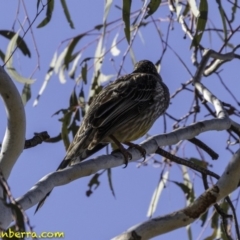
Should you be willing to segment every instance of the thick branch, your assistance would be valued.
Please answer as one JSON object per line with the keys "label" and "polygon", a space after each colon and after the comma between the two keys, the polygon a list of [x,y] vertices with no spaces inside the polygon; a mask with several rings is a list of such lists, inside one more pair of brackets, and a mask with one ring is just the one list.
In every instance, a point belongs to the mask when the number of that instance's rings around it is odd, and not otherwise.
{"label": "thick branch", "polygon": [[195,221],[197,219],[210,207],[215,203],[219,201],[235,190],[238,186],[239,181],[240,177],[240,148],[233,156],[228,165],[226,169],[216,184],[210,188],[200,196],[189,206],[185,208],[167,215],[154,218],[131,228],[125,232],[114,238],[111,240],[124,240],[137,239],[146,240],[154,237],[174,230],[188,225]]}
{"label": "thick branch", "polygon": [[[0,155],[0,167],[3,175],[6,180],[9,176],[11,171],[15,163],[22,151],[24,147],[25,141],[25,134],[26,126],[25,113],[21,98],[14,84],[3,68],[0,65],[0,94],[3,100],[5,106],[7,117],[7,125],[3,142]],[[1,187],[0,189],[0,208],[1,212],[0,217],[0,228],[4,229],[8,226],[12,219],[12,213],[11,208],[7,207],[3,199],[3,192]]]}
{"label": "thick branch", "polygon": [[6,109],[7,119],[7,126],[4,137],[0,155],[0,167],[2,171],[4,178],[7,180],[15,163],[22,151],[24,147],[25,141],[26,121],[25,117],[25,113],[21,98],[17,89],[11,79],[7,74],[4,69],[0,65],[0,94],[3,100]]}

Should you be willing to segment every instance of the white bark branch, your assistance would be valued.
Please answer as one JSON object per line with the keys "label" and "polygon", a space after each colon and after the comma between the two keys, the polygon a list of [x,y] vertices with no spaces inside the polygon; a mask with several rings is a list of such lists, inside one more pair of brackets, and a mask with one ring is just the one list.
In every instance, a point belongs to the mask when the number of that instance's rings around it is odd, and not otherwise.
{"label": "white bark branch", "polygon": [[137,239],[146,240],[154,237],[177,229],[188,225],[195,221],[215,203],[227,196],[237,188],[239,183],[240,177],[240,148],[233,156],[228,165],[226,169],[220,178],[215,185],[210,188],[201,195],[189,206],[185,208],[180,210],[164,216],[160,216],[132,227],[125,232],[113,238],[112,240],[124,240]]}
{"label": "white bark branch", "polygon": [[2,171],[4,178],[7,180],[16,161],[22,152],[24,147],[25,141],[26,121],[25,116],[25,112],[22,100],[16,87],[4,69],[0,65],[0,94],[4,102],[5,107],[8,121],[6,130],[2,145],[0,156],[0,167]]}
{"label": "white bark branch", "polygon": [[[7,125],[2,145],[0,156],[0,168],[3,175],[7,180],[16,161],[20,155],[24,147],[25,141],[26,121],[25,117],[25,113],[21,98],[19,94],[17,89],[11,79],[2,67],[0,65],[0,94],[3,100],[5,106],[7,118]],[[11,209],[7,207],[3,200],[3,191],[0,186],[0,224],[0,228],[6,229],[12,220],[12,214]]]}

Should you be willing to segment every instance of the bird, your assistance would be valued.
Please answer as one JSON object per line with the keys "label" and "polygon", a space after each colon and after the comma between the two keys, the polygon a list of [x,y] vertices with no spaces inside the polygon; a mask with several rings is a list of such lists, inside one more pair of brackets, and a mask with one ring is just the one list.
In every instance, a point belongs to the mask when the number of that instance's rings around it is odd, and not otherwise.
{"label": "bird", "polygon": [[[165,112],[169,105],[170,98],[169,89],[162,80],[154,64],[148,60],[142,60],[135,64],[133,72],[129,74],[120,77],[101,90],[97,96],[92,101],[73,140],[68,149],[64,158],[57,169],[57,171],[61,170],[72,164],[77,158],[81,161],[98,150],[111,143],[113,150],[119,151],[123,154],[125,161],[125,167],[132,156],[124,147],[122,144],[128,145],[130,147],[134,147],[140,151],[145,159],[146,152],[143,148],[131,142],[145,135],[149,130],[157,119]],[[51,192],[49,192],[39,203],[36,209],[35,213],[37,212]]]}

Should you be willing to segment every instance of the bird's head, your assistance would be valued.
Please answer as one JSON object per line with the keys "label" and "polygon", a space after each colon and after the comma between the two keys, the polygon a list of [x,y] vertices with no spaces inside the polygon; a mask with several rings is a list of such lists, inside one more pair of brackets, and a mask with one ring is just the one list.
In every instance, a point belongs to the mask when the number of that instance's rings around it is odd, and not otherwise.
{"label": "bird's head", "polygon": [[147,60],[144,60],[137,62],[134,67],[134,71],[132,72],[137,73],[146,73],[155,74],[159,75],[158,74],[157,70],[155,66],[151,61]]}

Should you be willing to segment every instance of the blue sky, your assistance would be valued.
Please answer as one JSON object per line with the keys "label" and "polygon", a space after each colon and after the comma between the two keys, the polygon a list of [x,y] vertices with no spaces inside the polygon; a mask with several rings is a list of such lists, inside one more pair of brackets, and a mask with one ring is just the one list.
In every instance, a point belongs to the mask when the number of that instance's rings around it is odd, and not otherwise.
{"label": "blue sky", "polygon": [[[163,169],[163,165],[155,166],[150,163],[148,166],[138,168],[136,163],[132,163],[126,168],[119,167],[112,170],[113,185],[116,195],[116,199],[112,196],[108,183],[106,174],[102,174],[100,186],[89,199],[85,194],[90,177],[80,179],[65,186],[56,188],[38,213],[34,215],[35,207],[28,210],[27,214],[35,231],[39,233],[45,231],[63,231],[66,239],[82,239],[86,240],[101,239],[110,239],[136,224],[147,220],[146,216],[151,197],[158,182]],[[27,120],[27,126],[26,139],[32,138],[34,132],[48,131],[51,137],[55,136],[60,132],[61,124],[58,120],[59,116],[52,116],[57,110],[68,107],[69,97],[76,82],[68,78],[66,84],[60,84],[58,75],[54,74],[50,81],[37,106],[33,108],[33,103],[41,86],[53,55],[62,41],[92,28],[102,22],[104,5],[104,1],[81,1],[73,0],[67,2],[68,6],[75,29],[71,29],[63,14],[60,2],[55,1],[55,8],[50,24],[37,30],[36,27],[44,17],[45,11],[41,14],[33,25],[33,30],[40,58],[40,69],[34,75],[36,81],[32,86],[32,97],[25,107]],[[14,197],[19,197],[31,188],[40,178],[56,169],[66,153],[62,142],[54,144],[44,143],[34,148],[24,151],[18,160],[9,179],[9,183]],[[162,52],[162,45],[152,23],[151,25],[140,30],[145,42],[141,42],[141,36],[137,35],[133,48],[137,60],[148,59],[154,62],[158,60]],[[161,76],[172,93],[191,77],[171,50],[168,50],[161,65]],[[154,216],[164,215],[184,207],[186,203],[185,197],[182,191],[169,181],[162,194]],[[213,132],[202,134],[199,138],[208,144],[222,156],[215,163],[205,154],[207,161],[215,167],[210,169],[221,174],[231,156],[230,152],[224,151],[226,144],[226,133]],[[194,68],[191,62],[190,39],[184,39],[184,35],[179,24],[175,22],[170,33],[169,44],[181,57],[193,74]],[[30,59],[23,57],[20,52],[16,52],[14,59],[15,66],[20,73],[27,77],[31,75],[37,64],[37,55],[30,32],[27,33],[25,40],[33,55]],[[185,91],[174,99],[167,112],[179,118],[187,112],[193,98],[192,93]],[[1,29],[11,29],[16,14],[17,2],[1,1],[5,11],[0,15]],[[113,58],[117,68],[121,62],[128,43],[124,41],[118,46],[121,51],[120,56],[114,57],[109,53],[104,60],[102,71],[105,75],[118,74],[109,58]],[[222,76],[234,93],[238,91],[235,86],[240,83],[236,73],[237,61],[224,65]],[[214,76],[204,79],[204,84],[224,101],[233,101],[220,85],[218,79]],[[169,15],[169,8],[164,6],[154,14],[154,18],[162,18],[158,28],[165,34],[169,23],[165,21]],[[159,240],[180,238],[187,239],[187,230],[183,228],[155,238]],[[205,34],[203,42],[204,46],[218,50],[221,43],[218,37]],[[199,157],[193,145],[185,142],[178,154],[187,157]],[[195,187],[195,195],[199,196],[204,190],[199,175],[190,170],[189,174]],[[170,180],[182,182],[181,167],[175,164],[170,167]],[[119,25],[106,36],[108,48],[117,32],[123,37],[123,26]],[[113,6],[115,4],[122,4],[115,0],[109,14],[108,21],[121,18],[121,11]],[[160,118],[148,134],[153,135],[163,133],[163,118]],[[36,2],[25,1],[30,19],[34,18],[36,11]],[[200,226],[201,222],[199,220],[191,225],[195,240],[201,230]],[[211,4],[210,8],[214,13],[213,18],[218,27],[222,27],[218,12],[214,12],[215,4]],[[123,73],[131,72],[133,67],[128,55],[124,67]],[[1,117],[0,136],[4,136],[6,121],[5,117]],[[95,47],[90,47],[84,52],[85,57],[94,55]],[[8,41],[0,37],[0,49],[5,51]],[[87,44],[90,38],[85,38],[79,42],[78,49]],[[137,1],[133,3],[133,9],[140,9],[142,2]],[[22,22],[24,18],[22,7],[18,19]],[[168,119],[168,131],[171,131],[173,122]],[[211,231],[207,228],[203,234],[204,238],[209,235]],[[23,86],[19,83],[15,82],[21,93]],[[5,116],[4,109],[1,103],[0,114]],[[92,77],[91,70],[88,74],[88,82]],[[19,29],[19,24],[16,24],[15,32]],[[204,119],[204,111],[199,120]],[[157,155],[156,159],[161,160]],[[92,39],[97,37],[92,35]],[[236,37],[233,42],[237,42]],[[63,50],[62,46],[59,51]]]}

